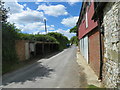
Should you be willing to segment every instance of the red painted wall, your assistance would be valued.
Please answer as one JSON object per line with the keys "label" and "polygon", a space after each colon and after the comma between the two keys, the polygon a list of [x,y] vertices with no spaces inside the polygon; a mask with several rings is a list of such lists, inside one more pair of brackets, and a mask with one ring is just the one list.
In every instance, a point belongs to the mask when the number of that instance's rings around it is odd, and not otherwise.
{"label": "red painted wall", "polygon": [[92,68],[95,72],[98,77],[100,73],[100,41],[99,43],[100,40],[99,35],[99,31],[97,30],[92,30],[94,31],[90,32],[89,39],[89,63]]}
{"label": "red painted wall", "polygon": [[[79,27],[78,34],[78,38],[80,39],[85,35],[88,33],[98,25],[96,21],[95,23],[93,19],[92,21],[92,17],[94,13],[94,2],[91,2],[91,4],[89,8],[87,6],[86,12],[87,10],[88,20],[88,25],[87,29],[85,25],[86,25],[85,19],[83,20],[82,21]],[[84,16],[85,16],[85,15],[84,14]]]}

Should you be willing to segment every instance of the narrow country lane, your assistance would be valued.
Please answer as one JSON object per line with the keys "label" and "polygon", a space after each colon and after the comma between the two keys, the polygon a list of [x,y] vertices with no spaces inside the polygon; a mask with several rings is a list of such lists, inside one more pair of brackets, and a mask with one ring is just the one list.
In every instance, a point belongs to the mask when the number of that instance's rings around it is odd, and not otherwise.
{"label": "narrow country lane", "polygon": [[72,46],[71,48],[66,49],[60,53],[50,58],[42,59],[34,63],[33,64],[19,70],[8,75],[3,76],[3,87],[6,88],[79,88],[80,86],[80,68],[76,61],[76,53],[77,49],[76,46]]}

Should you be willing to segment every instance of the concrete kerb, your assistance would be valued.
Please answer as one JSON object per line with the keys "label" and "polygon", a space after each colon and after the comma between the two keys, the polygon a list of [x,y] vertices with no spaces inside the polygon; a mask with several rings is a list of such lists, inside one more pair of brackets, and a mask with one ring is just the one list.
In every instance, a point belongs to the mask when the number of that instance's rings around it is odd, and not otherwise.
{"label": "concrete kerb", "polygon": [[98,79],[98,77],[95,73],[87,63],[83,57],[80,53],[78,50],[76,55],[77,57],[77,63],[84,68],[83,72],[84,72],[86,76],[88,86],[89,85],[93,85],[99,87],[101,87],[102,84],[101,83]]}

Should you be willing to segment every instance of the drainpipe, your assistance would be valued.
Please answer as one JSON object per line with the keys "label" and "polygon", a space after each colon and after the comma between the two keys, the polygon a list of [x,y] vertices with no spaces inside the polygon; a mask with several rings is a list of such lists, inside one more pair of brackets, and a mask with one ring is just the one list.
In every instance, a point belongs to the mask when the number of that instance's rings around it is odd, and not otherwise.
{"label": "drainpipe", "polygon": [[100,23],[100,21],[99,17],[97,21],[98,23],[99,34],[100,40],[99,38],[100,48],[100,71],[99,80],[103,81],[102,80],[102,76],[103,64],[103,49],[102,45],[103,47],[102,36],[104,36],[103,31],[104,33],[104,30]]}

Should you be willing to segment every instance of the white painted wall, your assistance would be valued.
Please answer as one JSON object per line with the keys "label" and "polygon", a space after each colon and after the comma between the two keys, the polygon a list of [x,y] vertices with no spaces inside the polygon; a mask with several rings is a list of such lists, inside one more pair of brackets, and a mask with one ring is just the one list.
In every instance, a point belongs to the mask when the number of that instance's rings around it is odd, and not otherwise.
{"label": "white painted wall", "polygon": [[84,57],[86,60],[88,64],[88,36],[87,36],[85,37],[84,38]]}
{"label": "white painted wall", "polygon": [[88,63],[88,36],[83,37],[85,38],[80,39],[79,44],[80,42],[79,46],[80,44],[79,48],[80,46],[80,51],[81,53],[84,57],[87,63]]}
{"label": "white painted wall", "polygon": [[31,43],[29,44],[30,46],[30,52],[34,52],[35,50],[35,43]]}

